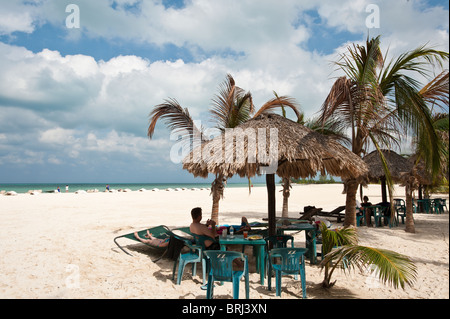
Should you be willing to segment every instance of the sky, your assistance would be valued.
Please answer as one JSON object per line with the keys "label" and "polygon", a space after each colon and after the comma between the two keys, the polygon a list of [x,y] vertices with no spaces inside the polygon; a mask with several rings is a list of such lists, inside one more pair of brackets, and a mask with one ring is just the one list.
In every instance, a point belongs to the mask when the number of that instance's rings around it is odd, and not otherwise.
{"label": "sky", "polygon": [[363,44],[367,37],[381,35],[382,51],[393,57],[426,44],[436,49],[449,51],[449,2],[437,0],[220,0],[33,0],[0,0],[0,183],[116,183],[121,182],[152,183],[209,182],[213,179],[194,179],[170,154],[177,142],[163,122],[159,122],[152,140],[147,137],[149,114],[154,106],[171,97],[188,109],[192,117],[206,127],[214,127],[208,111],[221,83],[231,74],[239,87],[251,92],[257,109],[273,96],[273,92],[294,97],[308,119],[317,114],[335,79],[342,75],[333,64],[351,43]]}

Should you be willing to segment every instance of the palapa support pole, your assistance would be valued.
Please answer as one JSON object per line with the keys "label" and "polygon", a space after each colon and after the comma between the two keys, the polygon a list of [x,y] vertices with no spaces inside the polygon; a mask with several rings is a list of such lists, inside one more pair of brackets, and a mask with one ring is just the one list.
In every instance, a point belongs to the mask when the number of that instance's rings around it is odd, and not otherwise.
{"label": "palapa support pole", "polygon": [[275,186],[275,178],[274,174],[266,174],[266,183],[268,198],[268,209],[269,231],[269,236],[273,236],[276,235],[276,207]]}
{"label": "palapa support pole", "polygon": [[381,183],[382,199],[383,204],[384,202],[388,202],[387,197],[387,192],[386,187],[387,187],[386,183],[386,179],[387,178],[383,177],[381,179]]}

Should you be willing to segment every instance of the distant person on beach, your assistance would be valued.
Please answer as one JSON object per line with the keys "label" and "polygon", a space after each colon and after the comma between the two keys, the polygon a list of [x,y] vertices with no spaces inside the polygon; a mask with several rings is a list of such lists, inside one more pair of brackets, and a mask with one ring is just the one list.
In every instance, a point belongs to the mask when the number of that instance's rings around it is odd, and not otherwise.
{"label": "distant person on beach", "polygon": [[69,190],[69,186],[67,185],[65,187],[67,193]]}
{"label": "distant person on beach", "polygon": [[108,183],[106,186],[106,190],[109,191],[110,189],[110,187]]}
{"label": "distant person on beach", "polygon": [[58,185],[57,190],[57,192],[60,193],[60,187]]}
{"label": "distant person on beach", "polygon": [[167,247],[169,244],[169,239],[171,238],[161,239],[154,237],[147,229],[147,233],[145,236],[146,239],[139,237],[138,233],[136,231],[134,234],[135,238],[142,242],[156,247]]}
{"label": "distant person on beach", "polygon": [[[207,250],[220,250],[220,245],[214,240],[217,236],[216,225],[215,221],[208,219],[205,225],[201,223],[202,215],[202,210],[199,206],[191,210],[192,222],[190,226],[190,231],[194,234],[202,236],[206,236],[211,238],[211,240],[205,240],[204,244]],[[211,228],[208,227],[211,226]]]}

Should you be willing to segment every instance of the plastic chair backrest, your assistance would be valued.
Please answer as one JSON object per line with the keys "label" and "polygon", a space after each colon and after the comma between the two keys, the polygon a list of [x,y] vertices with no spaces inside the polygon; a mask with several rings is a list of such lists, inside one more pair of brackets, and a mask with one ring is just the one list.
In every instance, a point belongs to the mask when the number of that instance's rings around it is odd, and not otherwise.
{"label": "plastic chair backrest", "polygon": [[405,205],[405,201],[402,199],[393,199],[394,201],[394,206],[404,207]]}
{"label": "plastic chair backrest", "polygon": [[211,237],[203,235],[199,235],[192,233],[192,235],[194,239],[196,245],[200,245],[204,250],[205,248],[205,240],[216,241],[211,238]]}
{"label": "plastic chair backrest", "polygon": [[281,264],[273,264],[273,266],[281,267],[279,268],[283,273],[292,274],[300,272],[301,263],[304,263],[304,255],[307,249],[303,248],[273,248],[269,253],[270,259],[277,257],[281,257]]}
{"label": "plastic chair backrest", "polygon": [[270,236],[265,238],[265,239],[268,244],[271,243],[273,244],[273,248],[285,248],[287,247],[287,243],[290,239],[291,241],[291,246],[293,246],[294,242],[293,244],[294,239],[293,236],[289,235],[277,235],[273,236]]}
{"label": "plastic chair backrest", "polygon": [[[221,251],[213,250],[211,251],[205,251],[204,254],[209,258],[210,266],[210,272],[214,277],[214,281],[222,281],[233,282],[233,259],[240,258],[241,260],[245,260],[244,254],[239,252],[233,251]],[[245,274],[245,268],[244,271]]]}

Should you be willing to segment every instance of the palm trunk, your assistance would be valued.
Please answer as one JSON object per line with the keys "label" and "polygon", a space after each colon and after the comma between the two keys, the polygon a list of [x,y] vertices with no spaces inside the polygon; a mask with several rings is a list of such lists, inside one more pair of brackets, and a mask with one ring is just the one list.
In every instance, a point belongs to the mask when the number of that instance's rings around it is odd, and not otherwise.
{"label": "palm trunk", "polygon": [[356,180],[350,180],[345,182],[346,186],[346,205],[345,212],[344,227],[347,227],[352,226],[356,227],[356,196],[358,188],[358,184]]}
{"label": "palm trunk", "polygon": [[290,194],[290,179],[288,178],[283,178],[283,197],[282,216],[283,218],[287,218],[289,217],[288,208],[288,201]]}
{"label": "palm trunk", "polygon": [[212,194],[212,206],[211,219],[215,221],[217,226],[218,224],[219,226],[219,207],[220,195],[216,192],[218,191],[214,191]]}
{"label": "palm trunk", "polygon": [[224,185],[223,181],[224,181],[223,175],[219,174],[213,182],[211,186],[212,202],[212,206],[211,219],[215,221],[217,226],[218,224],[219,226],[219,202],[223,197]]}
{"label": "palm trunk", "polygon": [[405,227],[405,231],[411,233],[415,233],[415,228],[413,216],[412,197],[412,189],[411,185],[408,181],[405,186],[406,198],[406,214]]}

